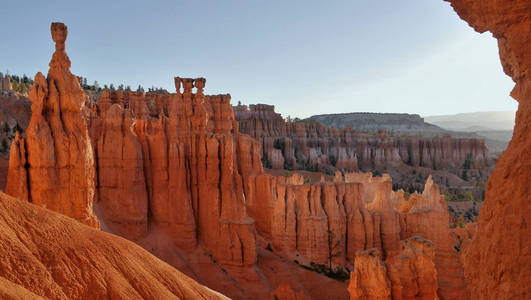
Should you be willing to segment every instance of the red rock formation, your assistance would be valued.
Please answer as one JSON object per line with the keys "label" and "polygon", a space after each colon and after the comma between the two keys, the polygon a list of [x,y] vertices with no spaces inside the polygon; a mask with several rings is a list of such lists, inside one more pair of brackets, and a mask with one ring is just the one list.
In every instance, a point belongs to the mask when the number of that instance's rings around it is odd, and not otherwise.
{"label": "red rock formation", "polygon": [[490,31],[498,40],[501,62],[505,73],[517,83],[510,95],[519,102],[513,138],[508,147],[501,156],[488,182],[485,200],[479,215],[477,234],[466,251],[464,259],[467,282],[472,299],[527,299],[531,297],[531,248],[528,240],[531,235],[531,208],[530,204],[531,184],[531,110],[531,2],[527,0],[487,0],[483,1],[461,0],[450,1],[456,12],[478,32]]}
{"label": "red rock formation", "polygon": [[354,269],[350,274],[349,294],[351,300],[386,300],[391,298],[392,286],[387,274],[387,268],[382,259],[380,251],[375,249],[365,251],[361,251],[356,254]]}
{"label": "red rock formation", "polygon": [[467,223],[465,227],[463,228],[458,227],[451,229],[451,233],[454,243],[454,248],[461,253],[465,253],[476,233],[477,229],[477,222],[470,222],[472,223]]}
{"label": "red rock formation", "polygon": [[[252,266],[256,260],[254,222],[246,213],[242,174],[261,170],[257,149],[259,145],[248,137],[239,134],[230,103],[230,95],[206,96],[202,93],[205,83],[204,79],[175,78],[177,94],[150,94],[126,92],[105,92],[90,120],[90,133],[95,146],[98,163],[98,209],[106,225],[116,224],[125,228],[112,231],[131,239],[136,239],[146,234],[146,222],[166,232],[179,248],[192,249],[201,242],[216,260],[226,265],[241,266]],[[123,176],[124,170],[132,175]],[[194,86],[198,92],[192,93]],[[146,103],[155,103],[151,107]],[[148,217],[146,206],[150,212]]]}
{"label": "red rock formation", "polygon": [[311,298],[304,295],[303,291],[298,292],[298,293],[292,290],[291,286],[283,284],[281,284],[272,292],[270,296],[270,300],[311,300]]}
{"label": "red rock formation", "polygon": [[[153,256],[137,245],[118,237],[83,225],[69,218],[26,202],[21,201],[0,193],[0,268],[0,298],[5,299],[173,299],[229,299],[199,284]],[[9,297],[4,297],[7,291]]]}
{"label": "red rock formation", "polygon": [[[12,195],[67,215],[91,226],[98,227],[98,221],[92,211],[92,204],[94,192],[94,170],[92,150],[88,136],[86,122],[82,114],[86,96],[80,86],[77,77],[70,73],[70,61],[65,51],[65,43],[67,35],[67,27],[61,23],[52,23],[51,30],[53,39],[56,43],[56,50],[50,63],[50,68],[47,79],[40,72],[36,75],[34,84],[30,94],[32,114],[25,139],[18,138],[11,150],[13,154],[8,177],[7,192]],[[25,175],[23,169],[27,170],[27,179]],[[28,183],[25,187],[22,183]]]}
{"label": "red rock formation", "polygon": [[275,252],[309,266],[313,263],[343,267],[356,263],[356,252],[373,248],[378,249],[386,260],[396,257],[401,251],[400,240],[415,236],[420,236],[433,241],[436,250],[434,257],[435,264],[439,273],[439,296],[443,299],[463,299],[465,295],[464,279],[459,259],[453,245],[448,226],[448,214],[445,203],[431,177],[427,181],[422,195],[414,193],[407,199],[402,191],[393,192],[390,176],[374,177],[369,173],[345,173],[344,180],[339,172],[333,182],[323,182],[312,184],[305,184],[303,178],[296,174],[290,177],[270,177],[258,176],[253,184],[257,192],[254,198],[248,198],[247,205],[250,215],[255,219],[258,232],[270,241]]}
{"label": "red rock formation", "polygon": [[402,241],[402,249],[400,254],[384,262],[380,251],[376,249],[357,252],[354,268],[350,275],[351,280],[349,286],[350,299],[354,300],[363,299],[394,299],[399,300],[422,299],[428,300],[439,299],[437,295],[437,272],[433,261],[434,253],[434,245],[429,241],[419,237],[412,237]]}
{"label": "red rock formation", "polygon": [[[273,106],[262,104],[234,107],[235,115],[240,125],[240,131],[262,141],[264,165],[272,169],[309,170],[314,170],[331,172],[342,169],[354,171],[358,169],[365,170],[392,170],[404,165],[416,167],[424,167],[435,170],[445,170],[462,177],[465,172],[467,178],[487,179],[488,172],[487,150],[483,140],[475,139],[455,139],[448,136],[442,137],[427,138],[388,136],[382,133],[378,135],[371,135],[358,132],[348,127],[340,129],[331,128],[316,122],[285,122],[280,114],[276,113]],[[467,161],[470,165],[464,166]]]}
{"label": "red rock formation", "polygon": [[124,111],[119,105],[115,104],[105,112],[104,117],[92,120],[90,130],[97,166],[96,194],[95,198],[96,208],[100,217],[106,221],[104,225],[109,227],[109,230],[123,236],[135,239],[142,237],[147,232],[148,212],[148,203],[141,144],[132,129],[133,119],[129,111]]}
{"label": "red rock formation", "polygon": [[[264,174],[261,164],[261,144],[239,131],[228,95],[204,96],[205,79],[175,78],[176,93],[135,93],[127,91],[105,92],[99,102],[83,107],[82,101],[73,109],[72,100],[85,99],[76,81],[69,81],[68,60],[60,43],[67,34],[65,29],[53,35],[59,46],[53,57],[48,81],[41,75],[37,75],[31,97],[33,114],[26,139],[16,138],[11,154],[8,189],[13,194],[40,204],[39,187],[70,189],[77,192],[69,201],[57,202],[49,195],[45,200],[59,207],[48,207],[83,220],[73,213],[81,209],[93,217],[91,207],[78,200],[80,193],[91,199],[91,190],[78,185],[81,172],[89,182],[94,175],[96,184],[95,210],[101,219],[103,229],[135,241],[175,266],[239,299],[269,297],[271,286],[278,285],[277,277],[283,278],[281,282],[289,284],[317,276],[308,282],[324,281],[321,275],[312,274],[294,263],[309,265],[313,262],[331,267],[349,268],[354,264],[356,251],[374,248],[380,249],[385,260],[396,257],[400,252],[400,240],[419,234],[433,239],[436,249],[435,264],[441,280],[454,279],[440,283],[440,295],[451,295],[447,290],[456,289],[455,296],[462,292],[457,255],[455,269],[450,251],[447,213],[436,186],[429,179],[423,194],[404,197],[403,192],[394,193],[389,175],[373,178],[370,174],[338,173],[332,181],[309,184],[302,176],[276,177]],[[58,162],[77,162],[66,165],[72,180],[64,183],[62,164],[55,164],[55,155]],[[258,255],[279,268],[274,272],[257,259]],[[292,128],[301,137],[306,128],[301,125]],[[32,177],[45,171],[57,177]],[[92,162],[92,154],[96,163],[95,175],[88,167]],[[320,296],[324,294],[306,286],[304,290]],[[296,276],[288,276],[283,273],[297,268]],[[91,146],[84,117],[88,122]],[[57,74],[64,75],[61,82]],[[63,147],[67,141],[71,147]],[[73,142],[86,141],[80,145]]]}

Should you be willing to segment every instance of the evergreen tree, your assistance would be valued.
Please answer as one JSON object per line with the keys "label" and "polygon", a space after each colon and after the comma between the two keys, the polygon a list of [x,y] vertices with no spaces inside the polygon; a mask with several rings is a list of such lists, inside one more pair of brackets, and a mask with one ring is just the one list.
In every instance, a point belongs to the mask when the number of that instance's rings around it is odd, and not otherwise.
{"label": "evergreen tree", "polygon": [[6,152],[8,148],[8,144],[5,138],[3,140],[2,138],[1,146],[0,150],[2,150],[0,151],[4,153]]}
{"label": "evergreen tree", "polygon": [[11,129],[8,123],[6,122],[4,123],[4,127],[3,129],[6,134],[8,134],[11,130]]}

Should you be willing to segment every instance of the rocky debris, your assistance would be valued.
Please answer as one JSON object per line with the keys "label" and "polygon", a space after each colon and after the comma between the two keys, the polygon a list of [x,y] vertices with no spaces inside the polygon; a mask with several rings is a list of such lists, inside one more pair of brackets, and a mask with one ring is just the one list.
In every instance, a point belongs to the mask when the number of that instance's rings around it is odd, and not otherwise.
{"label": "rocky debris", "polygon": [[32,293],[47,299],[229,299],[199,284],[160,260],[156,258],[140,247],[128,241],[81,224],[67,217],[0,193],[0,254],[3,258],[0,262],[0,294],[1,296],[5,280],[11,285],[17,285],[22,292],[9,288],[9,292],[24,295],[23,299],[32,299],[26,295]]}
{"label": "rocky debris", "polygon": [[509,1],[505,0],[499,1],[489,0],[483,1],[461,0],[449,1],[459,16],[478,32],[490,31],[498,41],[500,57],[504,72],[511,77],[516,84],[510,95],[519,102],[513,137],[508,147],[500,157],[487,185],[485,200],[479,215],[476,235],[464,255],[464,263],[467,282],[472,299],[525,299],[531,297],[531,248],[528,240],[531,235],[531,208],[530,204],[531,184],[531,113],[531,50],[531,2],[526,0]]}
{"label": "rocky debris", "polygon": [[311,300],[311,298],[304,295],[303,291],[297,292],[293,291],[293,290],[290,285],[280,284],[275,290],[271,292],[270,299],[271,300]]}
{"label": "rocky debris", "polygon": [[401,242],[401,250],[400,254],[384,262],[380,251],[376,249],[361,251],[357,253],[354,268],[350,275],[349,291],[351,300],[364,299],[399,299],[403,300],[416,299],[423,299],[427,300],[440,299],[437,295],[437,271],[433,261],[435,249],[433,245],[430,241],[415,236]]}
{"label": "rocky debris", "polygon": [[92,205],[94,190],[94,166],[92,150],[83,113],[86,97],[79,84],[77,77],[70,73],[70,61],[65,51],[65,43],[68,31],[63,23],[52,23],[51,30],[53,39],[56,43],[56,50],[52,58],[47,79],[39,72],[35,77],[35,82],[30,93],[32,114],[25,138],[18,137],[12,146],[12,153],[6,190],[8,194],[69,216],[91,226],[98,227],[99,223],[93,212]]}
{"label": "rocky debris", "polygon": [[370,171],[374,170],[385,171],[395,170],[406,166],[427,168],[433,170],[443,170],[468,180],[475,179],[486,182],[489,167],[488,152],[482,139],[456,139],[447,135],[442,137],[422,138],[414,136],[391,136],[381,132],[377,135],[360,132],[348,127],[338,129],[326,126],[314,121],[290,122],[285,122],[280,115],[274,111],[274,106],[258,104],[248,106],[234,106],[235,116],[239,123],[240,131],[262,141],[264,166],[275,169],[306,170],[332,173],[337,170],[343,170],[354,171],[358,170]]}

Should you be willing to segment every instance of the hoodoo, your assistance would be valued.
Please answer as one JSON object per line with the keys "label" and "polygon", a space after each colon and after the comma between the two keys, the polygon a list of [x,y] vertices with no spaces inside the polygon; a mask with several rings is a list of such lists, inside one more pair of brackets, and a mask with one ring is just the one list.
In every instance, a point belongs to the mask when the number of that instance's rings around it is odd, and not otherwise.
{"label": "hoodoo", "polygon": [[40,73],[36,75],[30,94],[32,114],[25,138],[17,137],[12,145],[6,192],[11,195],[69,216],[91,226],[99,227],[99,223],[93,212],[94,182],[94,165],[92,149],[84,116],[85,103],[88,99],[80,85],[76,76],[70,73],[70,61],[65,51],[65,43],[68,32],[67,27],[61,23],[52,23],[51,28],[52,37],[56,44],[47,78]]}
{"label": "hoodoo", "polygon": [[[445,152],[452,141],[423,142],[423,150],[408,151],[407,145],[382,137],[382,151],[362,150],[359,155],[350,151],[348,144],[356,140],[348,130],[338,131],[315,125],[285,123],[270,109],[259,109],[263,123],[250,117],[251,111],[239,110],[245,121],[238,123],[228,95],[204,95],[205,78],[174,78],[175,92],[103,91],[98,101],[90,102],[70,70],[70,62],[65,52],[66,26],[53,22],[52,34],[56,47],[47,78],[38,73],[31,91],[32,113],[26,136],[17,133],[12,144],[7,189],[9,194],[39,206],[35,214],[58,219],[66,227],[71,226],[70,236],[80,233],[96,240],[102,246],[107,241],[124,245],[105,249],[137,258],[131,262],[146,272],[133,267],[132,274],[137,279],[116,283],[126,285],[128,292],[144,295],[144,288],[135,285],[143,273],[154,279],[146,297],[160,296],[154,290],[167,274],[172,278],[160,291],[175,296],[181,274],[117,237],[112,237],[42,209],[51,209],[82,222],[133,241],[191,277],[235,299],[272,299],[347,298],[349,291],[353,299],[466,299],[464,275],[449,229],[447,206],[431,176],[427,179],[422,193],[394,191],[390,175],[375,177],[370,173],[337,172],[332,176],[318,173],[284,170],[279,175],[262,167],[262,143],[239,131],[239,124],[264,143],[266,162],[279,168],[304,161],[325,165],[333,160],[335,169],[354,169],[363,164],[418,162],[434,168],[458,169],[468,150],[476,156],[479,166],[486,157],[482,143]],[[5,207],[32,215],[31,203],[18,204],[9,198]],[[193,283],[190,295],[216,298],[216,294]],[[474,246],[467,246],[469,265],[480,260],[474,253]],[[130,268],[119,263],[103,261],[100,266],[107,268]],[[74,296],[90,295],[87,286],[82,286]],[[79,239],[72,249],[90,250]],[[514,187],[520,193],[527,191],[524,180]],[[113,292],[115,286],[102,284],[101,290]],[[282,136],[283,144],[272,140],[270,136]],[[517,169],[529,165],[511,161]],[[470,268],[468,277],[479,276]],[[156,265],[152,273],[145,263]],[[346,281],[351,271],[349,290]],[[51,286],[61,295],[56,283]],[[326,291],[316,284],[327,285]],[[91,274],[100,275],[97,271],[90,269]],[[377,154],[365,157],[364,152]],[[30,237],[39,235],[31,230]],[[518,134],[526,135],[524,128]]]}

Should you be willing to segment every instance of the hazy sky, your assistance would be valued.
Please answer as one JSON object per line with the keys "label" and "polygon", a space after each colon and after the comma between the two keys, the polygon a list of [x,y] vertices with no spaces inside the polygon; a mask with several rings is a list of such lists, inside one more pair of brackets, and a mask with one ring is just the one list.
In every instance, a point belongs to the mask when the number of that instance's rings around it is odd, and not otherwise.
{"label": "hazy sky", "polygon": [[88,78],[89,82],[127,84],[135,88],[140,84],[145,87],[160,86],[174,92],[173,77],[207,77],[206,93],[231,93],[233,102],[274,104],[283,115],[305,117],[313,114],[357,111],[418,113],[422,115],[433,115],[480,111],[516,110],[516,102],[508,96],[514,84],[502,71],[495,39],[488,33],[481,35],[475,32],[455,14],[447,2],[440,0],[410,0],[280,1],[252,0],[230,1],[224,0],[102,1],[98,0],[82,1],[27,0],[3,2],[0,14],[3,26],[0,47],[0,71],[34,76],[37,71],[47,72],[53,48],[49,28],[52,21],[65,22],[69,28],[67,50],[72,62],[72,72]]}

